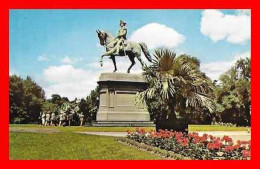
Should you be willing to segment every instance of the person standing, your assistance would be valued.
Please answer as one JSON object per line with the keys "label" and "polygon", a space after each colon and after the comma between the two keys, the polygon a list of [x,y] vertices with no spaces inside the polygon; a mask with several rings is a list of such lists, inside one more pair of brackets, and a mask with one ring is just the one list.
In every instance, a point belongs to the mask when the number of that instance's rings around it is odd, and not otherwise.
{"label": "person standing", "polygon": [[50,123],[50,112],[49,110],[46,114],[45,126],[49,125],[48,126],[51,124]]}
{"label": "person standing", "polygon": [[56,116],[54,112],[52,112],[51,117],[50,121],[51,119],[51,126],[55,125]]}
{"label": "person standing", "polygon": [[46,118],[46,114],[47,113],[43,112],[41,117],[42,125],[43,126],[45,126]]}
{"label": "person standing", "polygon": [[81,113],[79,116],[80,120],[80,126],[83,126],[84,120],[84,116],[82,112]]}
{"label": "person standing", "polygon": [[38,125],[41,126],[42,126],[42,114],[44,113],[40,112],[38,119]]}

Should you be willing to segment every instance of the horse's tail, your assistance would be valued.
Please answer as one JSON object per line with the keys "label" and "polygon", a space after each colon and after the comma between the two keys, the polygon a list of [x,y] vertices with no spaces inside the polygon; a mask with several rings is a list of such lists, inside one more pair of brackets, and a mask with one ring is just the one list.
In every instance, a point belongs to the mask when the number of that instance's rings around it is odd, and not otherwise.
{"label": "horse's tail", "polygon": [[147,47],[148,46],[144,43],[139,43],[139,45],[140,45],[145,56],[148,60],[150,62],[152,62],[152,59]]}

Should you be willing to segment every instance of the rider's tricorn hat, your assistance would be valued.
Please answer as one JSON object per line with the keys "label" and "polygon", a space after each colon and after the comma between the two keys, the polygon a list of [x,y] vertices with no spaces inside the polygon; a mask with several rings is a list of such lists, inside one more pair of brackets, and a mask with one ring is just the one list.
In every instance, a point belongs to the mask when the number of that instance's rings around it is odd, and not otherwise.
{"label": "rider's tricorn hat", "polygon": [[122,20],[120,20],[120,26],[122,24],[126,25],[126,22]]}

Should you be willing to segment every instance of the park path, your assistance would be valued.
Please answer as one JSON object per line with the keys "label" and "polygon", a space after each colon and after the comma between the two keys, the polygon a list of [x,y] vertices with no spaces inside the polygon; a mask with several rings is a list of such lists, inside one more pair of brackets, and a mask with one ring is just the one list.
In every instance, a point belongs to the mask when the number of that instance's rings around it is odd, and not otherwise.
{"label": "park path", "polygon": [[241,140],[246,141],[251,140],[251,133],[250,133],[246,131],[201,131],[197,133],[201,136],[205,133],[217,137],[223,137],[225,135],[231,137],[235,144],[238,141],[236,140]]}
{"label": "park path", "polygon": [[[222,136],[226,135],[232,138],[235,143],[238,141],[236,140],[241,140],[246,141],[251,140],[251,133],[249,133],[246,131],[199,131],[201,132],[196,132],[201,136],[206,133],[207,134],[212,135],[218,137],[224,137]],[[127,133],[125,132],[77,132],[77,133],[93,135],[107,136],[120,137],[125,137]]]}

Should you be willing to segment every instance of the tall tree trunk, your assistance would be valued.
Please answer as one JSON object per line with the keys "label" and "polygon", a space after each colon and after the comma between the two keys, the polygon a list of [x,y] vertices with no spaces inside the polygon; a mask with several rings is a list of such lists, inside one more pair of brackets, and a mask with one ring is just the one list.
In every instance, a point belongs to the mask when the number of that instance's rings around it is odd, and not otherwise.
{"label": "tall tree trunk", "polygon": [[245,114],[248,121],[248,124],[246,125],[251,126],[251,109],[250,108],[251,104],[249,101],[246,105],[245,103]]}
{"label": "tall tree trunk", "polygon": [[156,121],[156,130],[158,131],[159,129],[168,130],[178,131],[185,132],[188,127],[188,124],[186,120],[181,119],[177,119],[175,111],[175,101],[173,100],[166,102],[168,103],[167,106],[169,108],[164,108],[161,118]]}

